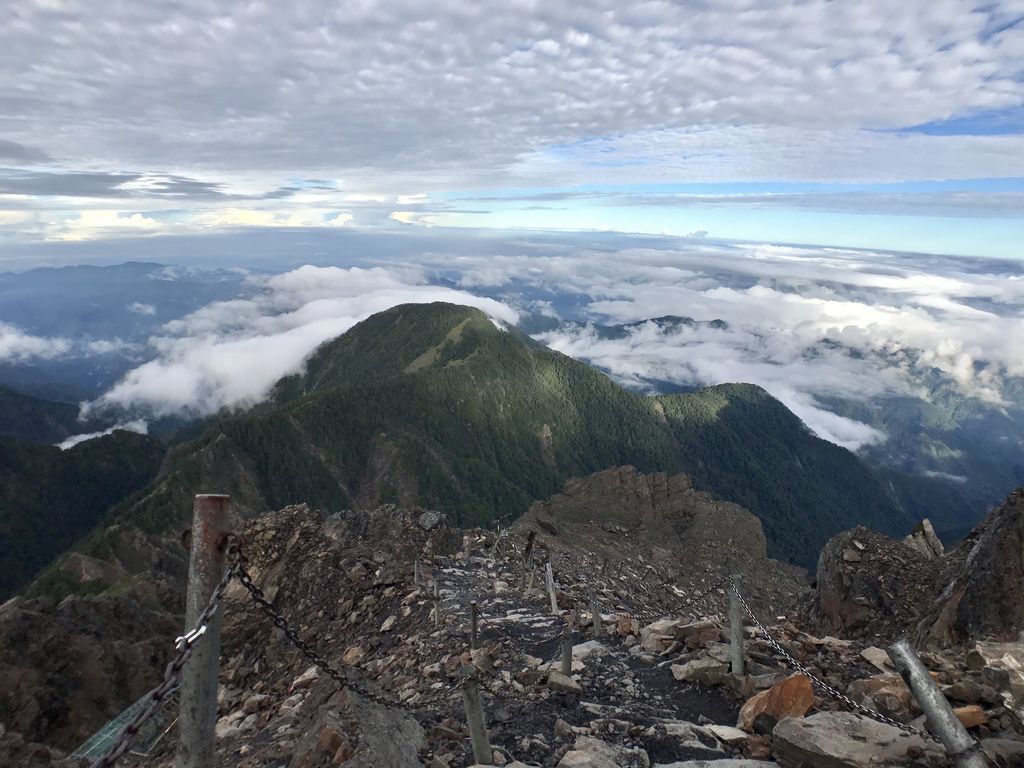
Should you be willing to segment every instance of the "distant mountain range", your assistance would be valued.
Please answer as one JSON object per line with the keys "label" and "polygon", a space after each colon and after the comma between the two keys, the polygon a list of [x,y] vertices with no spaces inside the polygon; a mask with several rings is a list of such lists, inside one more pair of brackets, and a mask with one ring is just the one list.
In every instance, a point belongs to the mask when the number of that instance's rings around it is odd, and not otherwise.
{"label": "distant mountain range", "polygon": [[198,491],[231,493],[242,513],[252,514],[302,501],[326,509],[371,508],[385,501],[441,509],[462,523],[478,524],[522,514],[534,500],[549,497],[566,479],[629,463],[644,471],[686,471],[701,488],[748,508],[764,522],[770,554],[812,568],[821,545],[834,533],[857,524],[900,535],[914,522],[878,477],[849,451],[814,436],[791,412],[755,385],[729,384],[654,398],[626,391],[596,369],[546,348],[514,329],[501,329],[478,310],[446,304],[402,305],[373,316],[322,348],[310,359],[306,373],[279,381],[271,401],[247,412],[215,418],[198,438],[171,448],[159,478],[144,493],[120,505],[108,519],[117,525],[96,530],[80,549],[102,558],[119,549],[118,539],[129,527],[161,535],[188,524],[191,496]]}

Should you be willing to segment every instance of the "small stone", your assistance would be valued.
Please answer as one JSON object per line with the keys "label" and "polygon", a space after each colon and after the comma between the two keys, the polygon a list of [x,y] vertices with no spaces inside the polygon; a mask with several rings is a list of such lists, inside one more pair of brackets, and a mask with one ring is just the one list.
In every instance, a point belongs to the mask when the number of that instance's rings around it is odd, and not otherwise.
{"label": "small stone", "polygon": [[571,678],[558,671],[553,670],[549,673],[547,683],[548,688],[554,691],[566,693],[578,694],[582,693],[582,687]]}
{"label": "small stone", "polygon": [[954,712],[965,728],[973,728],[988,722],[988,717],[984,710],[978,705],[969,705],[967,706],[955,708]]}

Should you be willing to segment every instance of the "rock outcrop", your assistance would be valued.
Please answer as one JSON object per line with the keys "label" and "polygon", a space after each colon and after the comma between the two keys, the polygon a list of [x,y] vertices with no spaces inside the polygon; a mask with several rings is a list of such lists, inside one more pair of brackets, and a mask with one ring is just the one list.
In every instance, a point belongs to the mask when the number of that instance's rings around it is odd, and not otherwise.
{"label": "rock outcrop", "polygon": [[828,542],[820,555],[817,570],[817,588],[808,618],[813,629],[820,634],[881,642],[894,641],[917,624],[934,601],[941,572],[940,562],[923,554],[917,549],[873,531],[860,527],[837,535]]}
{"label": "rock outcrop", "polygon": [[945,581],[937,604],[921,625],[920,635],[923,641],[935,645],[965,644],[980,639],[1003,641],[1017,640],[1024,631],[1024,489],[1018,489],[1000,506],[994,509],[960,546],[950,553],[944,576]]}

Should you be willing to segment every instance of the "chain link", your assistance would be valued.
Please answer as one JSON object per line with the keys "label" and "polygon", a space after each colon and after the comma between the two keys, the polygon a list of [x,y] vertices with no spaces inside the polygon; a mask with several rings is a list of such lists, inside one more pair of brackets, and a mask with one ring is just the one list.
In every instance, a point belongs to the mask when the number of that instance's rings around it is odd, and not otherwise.
{"label": "chain link", "polygon": [[774,638],[756,616],[733,580],[727,579],[730,584],[731,591],[736,595],[747,615],[766,639],[787,661],[792,667],[809,679],[813,685],[829,696],[852,709],[858,713],[877,721],[932,741],[939,741],[936,737],[929,733],[905,724],[867,708],[814,675]]}
{"label": "chain link", "polygon": [[194,643],[205,634],[209,623],[219,609],[224,592],[236,572],[240,550],[236,539],[232,536],[228,539],[226,552],[228,564],[221,579],[191,630],[175,640],[177,655],[166,666],[162,682],[147,695],[146,703],[129,723],[124,726],[106,752],[91,764],[89,768],[112,768],[129,748],[138,732],[157,712],[168,695],[179,686],[182,670],[191,656]]}
{"label": "chain link", "polygon": [[300,637],[296,629],[273,602],[266,598],[261,588],[255,584],[246,568],[247,558],[240,552],[235,570],[238,580],[259,607],[283,633],[290,643],[308,659],[323,670],[342,687],[348,687],[367,699],[385,707],[399,707],[413,712],[416,708],[389,698],[369,689],[352,679],[329,663],[326,658]]}

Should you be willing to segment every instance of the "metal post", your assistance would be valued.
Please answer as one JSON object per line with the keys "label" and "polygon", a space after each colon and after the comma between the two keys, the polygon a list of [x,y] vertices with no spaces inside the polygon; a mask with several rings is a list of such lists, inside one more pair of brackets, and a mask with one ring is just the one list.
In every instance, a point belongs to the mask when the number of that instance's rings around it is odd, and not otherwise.
{"label": "metal post", "polygon": [[468,561],[470,556],[471,550],[471,540],[472,534],[467,532],[463,537],[463,546],[464,560]]}
{"label": "metal post", "polygon": [[432,570],[433,593],[434,615],[434,621],[435,627],[441,625],[441,601],[440,594],[439,575],[437,569]]}
{"label": "metal post", "polygon": [[550,560],[545,564],[545,570],[546,582],[550,600],[552,615],[559,615],[552,566]]}
{"label": "metal post", "polygon": [[420,558],[418,554],[414,561],[414,585],[418,587],[421,582],[421,573]]}
{"label": "metal post", "polygon": [[474,651],[478,646],[478,606],[477,601],[473,600],[470,604],[471,621],[470,628],[470,646]]}
{"label": "metal post", "polygon": [[563,633],[561,652],[561,663],[560,670],[563,675],[570,676],[572,671],[572,650],[573,646],[572,629],[570,624],[566,622]]}
{"label": "metal post", "polygon": [[958,768],[985,768],[987,762],[978,745],[971,737],[934,681],[908,640],[903,638],[888,649],[888,653],[896,669],[901,675],[925,714],[928,729],[945,747],[948,753],[955,757]]}
{"label": "metal post", "polygon": [[597,599],[597,594],[596,589],[591,589],[590,594],[590,606],[593,637],[599,639],[603,633],[603,623]]}
{"label": "metal post", "polygon": [[536,572],[535,566],[531,564],[529,571],[529,575],[525,591],[528,592],[532,590],[535,578]]}
{"label": "metal post", "polygon": [[[217,700],[221,638],[222,610],[221,606],[212,616],[203,635],[194,643],[192,653],[182,671],[178,725],[179,740],[176,757],[176,768],[205,768],[215,763],[215,728],[218,712]],[[185,619],[186,632],[192,629],[223,576],[225,565],[225,535],[229,532],[231,499],[228,495],[196,495],[194,499]]]}
{"label": "metal post", "polygon": [[743,614],[742,606],[736,592],[740,576],[735,574],[731,577],[733,585],[729,592],[730,648],[731,670],[734,675],[741,676],[745,674],[745,660]]}
{"label": "metal post", "polygon": [[471,738],[474,761],[481,765],[492,765],[493,757],[489,742],[477,680],[471,676],[463,686],[463,695],[464,707]]}

